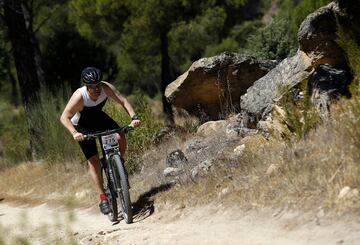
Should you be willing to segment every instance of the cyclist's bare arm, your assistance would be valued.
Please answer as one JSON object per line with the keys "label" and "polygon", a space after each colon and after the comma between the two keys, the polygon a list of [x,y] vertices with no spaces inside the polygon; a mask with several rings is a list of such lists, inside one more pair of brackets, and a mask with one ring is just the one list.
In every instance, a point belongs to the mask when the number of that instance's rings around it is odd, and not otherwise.
{"label": "cyclist's bare arm", "polygon": [[[133,107],[131,105],[125,97],[121,95],[119,91],[111,84],[103,81],[104,85],[105,83],[104,89],[106,94],[113,99],[118,103],[126,110],[130,117],[133,117],[135,114]],[[139,126],[140,122],[139,120],[135,120],[137,121],[134,126],[136,127]]]}
{"label": "cyclist's bare arm", "polygon": [[74,139],[78,140],[82,140],[83,139],[83,135],[82,134],[77,132],[75,128],[71,122],[71,119],[75,114],[83,109],[84,103],[81,94],[80,90],[76,90],[71,97],[66,106],[60,118],[61,123],[67,128],[69,132],[73,135]]}

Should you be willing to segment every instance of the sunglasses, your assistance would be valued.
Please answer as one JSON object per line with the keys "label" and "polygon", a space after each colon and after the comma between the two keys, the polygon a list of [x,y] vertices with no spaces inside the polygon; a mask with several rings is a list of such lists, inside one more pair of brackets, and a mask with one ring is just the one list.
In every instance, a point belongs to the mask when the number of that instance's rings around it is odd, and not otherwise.
{"label": "sunglasses", "polygon": [[100,87],[101,85],[101,83],[99,83],[95,84],[85,85],[89,88],[91,88],[95,90],[95,89]]}

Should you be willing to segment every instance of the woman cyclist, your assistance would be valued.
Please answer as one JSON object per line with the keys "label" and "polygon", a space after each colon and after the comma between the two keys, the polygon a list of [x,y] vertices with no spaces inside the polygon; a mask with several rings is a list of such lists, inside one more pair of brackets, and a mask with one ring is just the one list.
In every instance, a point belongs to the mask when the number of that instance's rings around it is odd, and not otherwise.
{"label": "woman cyclist", "polygon": [[[124,108],[132,119],[131,124],[134,128],[140,126],[140,121],[135,113],[133,108],[126,98],[120,94],[114,86],[107,82],[102,80],[102,74],[100,70],[94,67],[86,67],[81,74],[81,80],[84,85],[74,92],[68,102],[60,118],[61,123],[65,126],[72,135],[74,140],[78,141],[88,163],[91,178],[100,197],[100,202],[99,206],[102,213],[107,214],[111,212],[109,204],[103,189],[103,185],[101,175],[101,166],[95,140],[88,140],[84,141],[84,135],[98,131],[102,131],[112,129],[119,128],[118,124],[102,110],[109,96]],[[126,148],[126,140],[124,134],[118,134],[118,138],[121,155],[124,156]]]}

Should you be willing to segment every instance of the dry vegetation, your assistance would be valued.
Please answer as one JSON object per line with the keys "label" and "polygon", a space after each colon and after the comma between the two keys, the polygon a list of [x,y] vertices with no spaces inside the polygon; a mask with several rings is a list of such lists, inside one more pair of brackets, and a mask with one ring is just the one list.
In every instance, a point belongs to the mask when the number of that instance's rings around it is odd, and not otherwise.
{"label": "dry vegetation", "polygon": [[[188,172],[176,180],[164,177],[163,172],[167,155],[175,149],[183,149],[186,142],[193,139],[195,135],[189,134],[181,137],[175,136],[159,146],[154,146],[142,155],[143,165],[141,171],[131,176],[130,182],[132,187],[131,192],[133,201],[137,200],[146,193],[153,192],[147,197],[153,200],[156,193],[155,204],[158,208],[172,208],[216,203],[228,206],[236,205],[241,207],[245,210],[264,207],[314,210],[320,207],[342,213],[349,211],[360,211],[359,195],[355,191],[360,189],[360,181],[358,177],[360,173],[360,145],[359,141],[360,123],[360,103],[358,97],[350,100],[343,100],[332,107],[332,118],[307,134],[304,139],[286,142],[273,139],[267,140],[260,135],[229,140],[223,135],[215,135],[202,140],[207,144],[207,152],[203,152],[189,161],[193,163],[208,158],[213,158],[215,163],[211,170],[205,177],[195,178]],[[76,205],[84,207],[97,207],[97,197],[93,190],[85,165],[77,163],[49,166],[45,164],[24,163],[18,166],[0,172],[2,196],[9,200],[29,202],[29,200],[48,201],[55,203],[62,202],[75,201]],[[231,154],[236,146],[245,144],[245,152],[236,158]],[[342,198],[338,197],[341,190],[347,186],[354,190],[355,195],[349,195]],[[170,190],[163,188],[168,182],[175,183]],[[10,196],[22,197],[17,199]]]}
{"label": "dry vegetation", "polygon": [[[303,139],[286,143],[274,140],[266,140],[260,136],[238,139],[238,142],[230,142],[228,146],[217,154],[215,168],[204,178],[194,180],[188,174],[188,181],[179,180],[172,190],[161,194],[157,199],[159,204],[169,204],[184,206],[200,205],[213,202],[229,205],[241,206],[245,209],[268,207],[278,208],[313,209],[322,208],[342,213],[349,211],[360,211],[359,197],[357,193],[360,187],[359,173],[360,145],[359,140],[360,118],[359,99],[355,98],[350,100],[344,100],[333,106],[331,119],[309,132]],[[165,156],[172,149],[181,148],[181,142],[177,142],[177,147],[169,146],[146,157],[156,166],[157,172],[162,170],[157,164],[165,165]],[[245,144],[245,153],[235,160],[230,154],[236,145]],[[215,137],[209,143],[210,152],[219,147],[219,139]],[[339,199],[339,194],[347,185],[353,193]],[[160,179],[160,173],[149,175]]]}
{"label": "dry vegetation", "polygon": [[97,199],[90,182],[90,178],[87,173],[86,167],[78,163],[68,163],[64,165],[57,165],[49,166],[45,164],[37,163],[24,163],[15,167],[9,168],[0,172],[0,176],[1,180],[0,185],[1,192],[0,193],[1,198],[20,204],[38,204],[46,202],[50,204],[59,204],[66,205],[70,202],[75,202],[76,205],[86,207],[92,202]]}

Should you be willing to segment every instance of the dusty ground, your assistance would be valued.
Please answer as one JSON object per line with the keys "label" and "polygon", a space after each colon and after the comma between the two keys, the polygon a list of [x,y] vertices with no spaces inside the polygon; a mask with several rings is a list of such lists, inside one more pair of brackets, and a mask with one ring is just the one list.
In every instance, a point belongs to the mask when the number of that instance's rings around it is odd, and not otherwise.
{"label": "dusty ground", "polygon": [[35,206],[15,206],[2,200],[0,204],[0,221],[5,244],[12,243],[17,239],[26,239],[33,244],[87,244],[91,245],[100,244],[224,244],[260,245],[271,244],[360,244],[360,222],[348,217],[329,218],[327,214],[321,211],[316,215],[295,213],[284,210],[266,210],[243,213],[236,208],[226,209],[220,206],[208,206],[194,209],[186,208],[162,208],[159,212],[156,207],[151,215],[151,209],[144,210],[136,215],[134,223],[129,225],[122,221],[116,224],[112,224],[102,215],[93,209],[68,211],[63,208],[50,207],[46,204]]}

